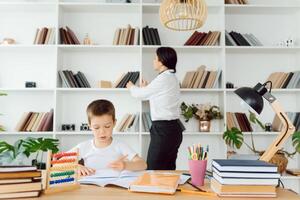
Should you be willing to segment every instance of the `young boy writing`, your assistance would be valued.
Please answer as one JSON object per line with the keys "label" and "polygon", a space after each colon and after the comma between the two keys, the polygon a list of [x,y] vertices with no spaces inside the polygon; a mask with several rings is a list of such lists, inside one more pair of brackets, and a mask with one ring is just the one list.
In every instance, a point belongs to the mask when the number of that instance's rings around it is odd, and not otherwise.
{"label": "young boy writing", "polygon": [[112,138],[113,130],[116,124],[115,113],[115,109],[113,105],[109,100],[96,100],[89,104],[87,108],[88,123],[93,133],[94,137],[92,140],[86,141],[79,144],[72,149],[79,148],[79,155],[84,161],[84,166],[79,164],[79,174],[83,176],[95,174],[96,170],[111,169],[120,171],[125,170],[136,171],[141,170],[145,170],[147,166],[144,160],[140,157],[128,146],[124,143]]}

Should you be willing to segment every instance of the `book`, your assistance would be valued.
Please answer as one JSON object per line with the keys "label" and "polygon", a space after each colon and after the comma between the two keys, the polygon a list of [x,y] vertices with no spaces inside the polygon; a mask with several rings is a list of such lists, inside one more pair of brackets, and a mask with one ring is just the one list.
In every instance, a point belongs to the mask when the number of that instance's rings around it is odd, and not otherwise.
{"label": "book", "polygon": [[25,183],[7,184],[0,185],[0,194],[6,193],[23,192],[40,191],[42,190],[42,185],[41,181],[33,181],[35,182]]}
{"label": "book", "polygon": [[157,173],[159,172],[155,173],[145,173],[132,183],[129,188],[129,191],[136,192],[156,193],[169,194],[173,194],[175,193],[178,186],[180,180],[180,176],[181,175],[177,174]]}
{"label": "book", "polygon": [[26,171],[22,172],[10,172],[0,173],[0,179],[11,179],[28,178],[41,177],[41,171]]}
{"label": "book", "polygon": [[276,166],[273,164],[268,163],[264,161],[256,160],[235,160],[219,159],[215,159],[214,161],[213,159],[212,166],[214,167],[218,170],[222,172],[223,171],[245,172],[277,172],[277,166]]}
{"label": "book", "polygon": [[221,177],[215,173],[213,173],[213,178],[217,180],[220,184],[227,185],[271,185],[275,186],[279,184],[278,183],[279,179],[273,178],[275,179],[270,178],[266,179],[267,178],[241,178],[235,177],[233,178],[229,177],[223,178],[225,177]]}
{"label": "book", "polygon": [[219,176],[225,178],[270,178],[279,179],[281,177],[279,173],[275,172],[261,173],[263,172],[238,172],[224,171],[222,172],[218,170],[214,167],[212,167],[212,171],[218,175]]}
{"label": "book", "polygon": [[19,198],[34,197],[38,197],[40,193],[40,191],[32,191],[28,192],[24,192],[10,193],[6,193],[0,194],[0,199],[6,199]]}
{"label": "book", "polygon": [[1,165],[0,168],[0,173],[5,172],[18,172],[29,171],[33,171],[37,170],[37,167],[35,166],[5,166]]}

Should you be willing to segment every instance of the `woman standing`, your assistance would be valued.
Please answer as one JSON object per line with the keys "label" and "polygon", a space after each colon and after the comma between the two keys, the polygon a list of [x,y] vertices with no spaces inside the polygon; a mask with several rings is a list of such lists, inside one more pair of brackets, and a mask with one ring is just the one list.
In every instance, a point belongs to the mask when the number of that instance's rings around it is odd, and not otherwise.
{"label": "woman standing", "polygon": [[152,122],[152,125],[150,129],[150,133],[151,139],[148,151],[147,161],[148,169],[155,170],[172,170],[176,169],[176,161],[178,150],[182,141],[182,131],[185,129],[179,120],[180,110],[179,112],[180,96],[180,89],[179,82],[175,74],[176,70],[177,56],[176,52],[173,48],[165,47],[161,47],[156,50],[156,56],[153,62],[154,70],[159,73],[155,79],[149,84],[143,80],[140,88],[136,86],[131,82],[127,82],[127,88],[129,88],[132,96],[135,97],[150,101],[150,110]]}

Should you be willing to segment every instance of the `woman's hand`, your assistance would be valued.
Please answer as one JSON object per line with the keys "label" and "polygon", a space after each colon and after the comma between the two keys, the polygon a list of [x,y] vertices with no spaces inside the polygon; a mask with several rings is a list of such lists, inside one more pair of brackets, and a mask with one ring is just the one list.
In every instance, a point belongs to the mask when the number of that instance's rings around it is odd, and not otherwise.
{"label": "woman's hand", "polygon": [[125,169],[125,163],[124,159],[128,158],[127,157],[127,155],[123,156],[122,156],[108,165],[108,167],[113,169],[116,170],[121,171]]}
{"label": "woman's hand", "polygon": [[146,87],[148,84],[148,82],[143,79],[142,80],[141,87]]}
{"label": "woman's hand", "polygon": [[95,170],[91,168],[89,168],[79,164],[78,167],[78,174],[81,176],[87,176],[91,175],[95,173]]}
{"label": "woman's hand", "polygon": [[135,85],[130,81],[126,84],[126,87],[129,89],[133,86]]}

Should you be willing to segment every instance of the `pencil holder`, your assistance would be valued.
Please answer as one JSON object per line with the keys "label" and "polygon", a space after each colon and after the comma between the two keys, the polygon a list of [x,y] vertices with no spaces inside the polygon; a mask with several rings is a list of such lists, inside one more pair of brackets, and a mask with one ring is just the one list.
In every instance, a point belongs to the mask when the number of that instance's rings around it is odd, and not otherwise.
{"label": "pencil holder", "polygon": [[192,184],[196,185],[197,186],[202,186],[204,185],[205,171],[206,173],[207,164],[207,160],[189,160],[189,169],[190,171]]}

